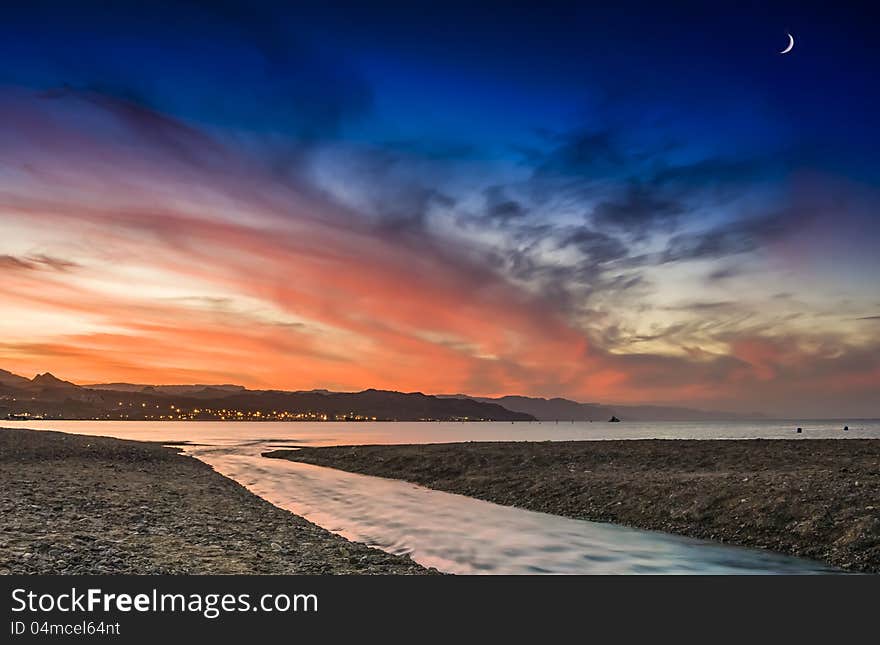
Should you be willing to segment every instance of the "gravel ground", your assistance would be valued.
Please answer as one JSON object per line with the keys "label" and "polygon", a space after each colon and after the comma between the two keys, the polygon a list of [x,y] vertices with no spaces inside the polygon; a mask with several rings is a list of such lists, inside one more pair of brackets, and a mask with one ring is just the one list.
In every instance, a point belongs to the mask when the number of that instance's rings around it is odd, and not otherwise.
{"label": "gravel ground", "polygon": [[406,557],[396,556],[348,541],[255,496],[237,483],[218,474],[206,464],[157,444],[38,431],[0,429],[0,574],[418,574],[430,572]]}
{"label": "gravel ground", "polygon": [[275,451],[269,455],[348,471],[405,480],[439,490],[467,495],[493,502],[576,518],[608,522],[777,551],[821,561],[853,571],[880,572],[880,440],[657,440],[558,442],[515,442],[313,448]]}

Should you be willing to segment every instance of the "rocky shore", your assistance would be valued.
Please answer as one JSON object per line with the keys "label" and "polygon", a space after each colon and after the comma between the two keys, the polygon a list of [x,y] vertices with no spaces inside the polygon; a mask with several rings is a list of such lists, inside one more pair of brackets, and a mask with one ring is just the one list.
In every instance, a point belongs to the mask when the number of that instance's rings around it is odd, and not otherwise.
{"label": "rocky shore", "polygon": [[255,496],[237,483],[218,474],[206,464],[157,444],[48,432],[0,428],[0,574],[417,574],[429,572],[408,558],[396,556],[348,541]]}
{"label": "rocky shore", "polygon": [[555,442],[494,442],[449,444],[308,448],[274,451],[265,455],[355,472],[405,480],[435,489],[462,494],[502,504],[581,519],[609,522],[776,551],[821,561],[852,571],[880,572],[880,440],[658,440]]}

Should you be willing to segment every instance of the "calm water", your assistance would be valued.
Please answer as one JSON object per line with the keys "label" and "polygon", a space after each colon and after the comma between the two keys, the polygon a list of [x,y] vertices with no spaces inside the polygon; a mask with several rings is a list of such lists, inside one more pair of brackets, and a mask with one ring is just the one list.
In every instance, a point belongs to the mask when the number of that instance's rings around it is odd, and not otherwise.
{"label": "calm water", "polygon": [[[848,420],[745,421],[725,422],[627,422],[611,424],[606,422],[516,422],[460,423],[418,422],[376,423],[243,422],[43,421],[0,421],[0,426],[56,430],[81,434],[102,435],[128,439],[172,442],[186,441],[216,445],[231,445],[249,441],[280,441],[311,446],[456,442],[467,441],[509,441],[643,439],[733,439],[756,438],[775,439],[844,438],[880,438],[880,420]],[[805,431],[801,434],[794,434],[799,425]],[[842,433],[845,424],[851,429]]]}
{"label": "calm water", "polygon": [[[343,536],[396,553],[408,553],[420,563],[453,573],[820,573],[828,571],[820,564],[760,551],[724,546],[668,535],[536,513],[431,490],[403,482],[342,472],[337,470],[260,457],[260,452],[281,446],[452,442],[456,441],[675,438],[880,438],[880,421],[801,421],[794,422],[652,423],[292,423],[148,422],[1,422],[5,426],[60,430],[74,433],[170,442],[189,441],[187,453],[204,461],[258,495]],[[802,435],[793,433],[796,426],[805,428]],[[851,431],[841,432],[845,422]]]}

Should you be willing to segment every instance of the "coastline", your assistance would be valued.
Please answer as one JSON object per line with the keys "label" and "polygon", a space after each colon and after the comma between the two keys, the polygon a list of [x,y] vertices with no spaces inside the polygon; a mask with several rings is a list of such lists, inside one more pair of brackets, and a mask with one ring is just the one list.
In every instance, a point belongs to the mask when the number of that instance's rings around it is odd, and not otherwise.
{"label": "coastline", "polygon": [[160,444],[54,432],[0,428],[0,574],[423,574],[432,572],[406,557],[394,555],[347,540],[258,497],[204,463]]}
{"label": "coastline", "polygon": [[500,504],[580,519],[612,523],[749,547],[760,548],[824,562],[849,571],[880,573],[880,439],[810,440],[628,440],[549,442],[477,442],[441,444],[322,447],[268,451],[263,457],[281,458],[358,473],[403,480],[434,489],[469,496]]}

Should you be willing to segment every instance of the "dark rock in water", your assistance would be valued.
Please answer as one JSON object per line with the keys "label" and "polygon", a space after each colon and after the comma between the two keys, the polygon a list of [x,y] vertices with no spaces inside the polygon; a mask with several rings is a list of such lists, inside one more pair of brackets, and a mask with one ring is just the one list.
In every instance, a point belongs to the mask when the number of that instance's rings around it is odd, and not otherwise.
{"label": "dark rock in water", "polygon": [[615,416],[612,416],[610,420],[609,418],[609,422],[621,422],[621,420]]}
{"label": "dark rock in water", "polygon": [[798,433],[802,433],[802,428],[800,427],[798,427],[796,431]]}

